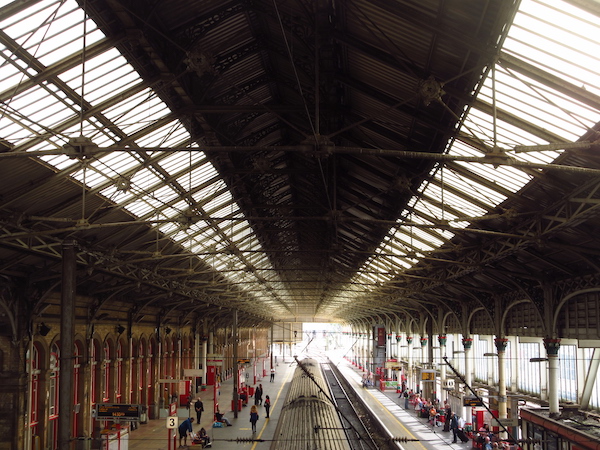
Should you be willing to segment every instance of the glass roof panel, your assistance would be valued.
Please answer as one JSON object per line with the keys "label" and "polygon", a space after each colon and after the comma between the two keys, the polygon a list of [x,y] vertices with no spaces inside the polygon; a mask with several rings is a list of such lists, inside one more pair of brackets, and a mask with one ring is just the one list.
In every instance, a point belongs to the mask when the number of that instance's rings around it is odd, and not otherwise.
{"label": "glass roof panel", "polygon": [[[57,101],[56,90],[54,86],[48,85],[39,85],[33,87],[14,97],[7,101],[10,108],[7,113],[2,122],[4,127],[5,121],[12,120],[20,125],[21,131],[11,136],[11,142],[15,145],[19,145],[21,142],[31,138],[35,135],[46,135],[56,124],[73,115],[73,111],[68,108],[73,107],[73,102],[67,101]],[[11,115],[14,110],[15,114]]]}
{"label": "glass roof panel", "polygon": [[125,135],[132,135],[141,129],[169,114],[168,110],[162,101],[148,88],[144,88],[129,97],[124,98],[119,102],[103,111],[103,115],[121,129]]}
{"label": "glass roof panel", "polygon": [[[435,195],[431,198],[439,200],[442,199],[442,207],[437,207],[439,216],[435,216],[440,220],[453,220],[458,217],[457,212],[463,213],[460,216],[468,216],[472,217],[485,214],[487,210],[454,193],[444,189],[444,185],[429,184],[427,195]],[[468,194],[470,198],[475,198],[483,203],[487,203],[478,188],[483,186],[473,183],[471,190],[462,191]],[[446,175],[444,175],[444,183],[448,183]]]}
{"label": "glass roof panel", "polygon": [[[155,128],[141,136],[136,141],[137,146],[143,149],[145,147],[161,147],[178,146],[183,140],[187,140],[189,136],[184,126],[177,120],[171,120]],[[163,112],[167,112],[165,109]]]}
{"label": "glass roof panel", "polygon": [[600,23],[598,18],[561,0],[550,0],[538,1],[531,0],[522,2],[503,51],[515,52],[519,57],[540,68],[585,89],[600,95],[600,73],[597,69],[600,57],[600,43],[597,38],[600,31]]}
{"label": "glass roof panel", "polygon": [[[506,199],[500,192],[459,173],[451,167],[443,170],[443,183],[460,192],[464,192],[468,198],[474,198],[483,203],[487,204],[489,210]],[[444,198],[444,201],[454,208],[460,208],[468,215],[473,216],[484,213],[483,208],[479,207],[451,192],[446,191],[442,193],[440,186],[429,186],[432,192],[436,192],[436,188],[439,195],[433,197],[439,199]],[[486,180],[493,180],[492,174],[486,173],[485,169],[489,167],[493,173],[494,168],[484,165],[482,169],[477,171],[480,176]],[[434,177],[442,182],[442,172],[438,170]],[[472,163],[467,168],[471,169]],[[474,169],[469,171],[476,172]]]}
{"label": "glass roof panel", "polygon": [[84,90],[84,95],[87,102],[93,105],[96,105],[110,98],[118,98],[119,94],[139,82],[139,76],[120,54],[117,50],[113,48],[92,58],[86,59],[85,65],[79,64],[61,74],[60,79],[65,81],[69,87],[79,94],[81,94],[82,71],[85,85]]}
{"label": "glass roof panel", "polygon": [[183,186],[188,186],[190,182],[192,186],[196,186],[199,183],[204,181],[198,172],[198,165],[206,161],[206,157],[203,152],[199,150],[187,152],[174,152],[165,156],[160,162],[160,166],[171,175],[182,174],[175,180]]}
{"label": "glass roof panel", "polygon": [[[204,204],[203,208],[206,212],[208,214],[212,216],[217,212],[222,210],[228,206],[233,200],[231,194],[228,190],[223,190],[219,195],[214,197],[208,202]],[[224,214],[228,214],[225,211]]]}

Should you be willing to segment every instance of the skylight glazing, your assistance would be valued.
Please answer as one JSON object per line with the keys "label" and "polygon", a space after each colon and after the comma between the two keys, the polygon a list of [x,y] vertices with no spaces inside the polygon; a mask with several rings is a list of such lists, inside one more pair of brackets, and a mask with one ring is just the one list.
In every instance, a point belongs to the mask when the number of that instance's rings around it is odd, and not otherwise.
{"label": "skylight glazing", "polygon": [[[600,112],[571,95],[578,89],[584,98],[586,92],[598,93],[600,82],[600,45],[597,39],[600,34],[600,24],[597,18],[561,0],[523,0],[495,66],[483,83],[478,99],[497,110],[496,117],[474,105],[464,119],[462,132],[488,148],[487,152],[470,144],[468,140],[459,138],[452,142],[447,152],[452,155],[483,157],[486,153],[510,151],[517,145],[545,144],[551,142],[574,142],[600,121]],[[484,201],[490,211],[507,198],[496,186],[510,192],[517,192],[532,179],[531,169],[524,170],[517,167],[457,161],[453,163],[462,167],[460,176],[456,171],[443,170],[443,184],[424,183],[412,210],[415,224],[432,225],[431,219],[458,219],[423,199],[443,199],[444,203],[473,217],[485,215],[487,211],[472,200]],[[389,231],[393,241],[406,242],[410,233],[410,246],[424,251],[434,250],[445,242],[435,238],[425,228],[400,226]],[[538,164],[546,164],[554,161],[561,151],[540,151],[524,153],[509,153],[513,158]],[[573,86],[559,91],[554,83],[555,77],[570,82]],[[371,258],[361,270],[366,274],[378,265]],[[431,175],[441,183],[442,171],[437,166]],[[453,234],[446,230],[434,229],[437,234],[450,238]],[[533,66],[541,72],[533,78],[527,65]],[[469,222],[455,222],[451,225],[456,228],[467,226]],[[513,66],[523,60],[525,69]],[[502,55],[509,55],[518,62],[508,59]],[[448,192],[465,192],[462,196]],[[387,239],[380,248],[385,248]]]}
{"label": "skylight glazing", "polygon": [[[206,254],[209,247],[214,250],[201,260],[235,281],[237,272],[245,268],[248,260],[269,272],[271,267],[256,238],[252,238],[250,225],[244,219],[224,183],[200,149],[193,152],[152,152],[144,149],[158,147],[184,147],[189,145],[190,135],[182,123],[171,118],[171,112],[151,88],[142,84],[137,74],[115,48],[100,48],[105,37],[91,20],[87,19],[75,1],[48,1],[35,2],[30,7],[0,23],[4,33],[13,38],[18,52],[1,47],[2,66],[0,86],[4,102],[0,123],[0,135],[9,137],[15,151],[61,149],[73,138],[84,136],[100,148],[80,159],[73,159],[63,155],[51,155],[41,157],[48,163],[114,202],[141,220],[157,221],[156,228],[187,248],[199,254]],[[234,239],[256,252],[241,261],[239,252],[215,252],[217,248],[229,247]],[[207,221],[198,219],[208,213],[216,217],[236,215],[236,221]],[[117,145],[130,147],[131,151],[101,152],[103,148]],[[87,49],[95,46],[100,50],[82,60]],[[60,74],[52,67],[60,63],[65,66]],[[257,282],[261,275],[246,273]],[[12,2],[0,2],[0,8]],[[164,222],[175,217],[175,222]]]}
{"label": "skylight glazing", "polygon": [[[211,254],[201,259],[235,282],[243,269],[243,279],[253,279],[265,297],[274,297],[261,281],[269,279],[278,292],[284,288],[222,178],[199,149],[194,152],[152,152],[144,148],[189,146],[192,139],[183,123],[171,118],[172,114],[151,87],[143,85],[133,69],[115,48],[108,48],[82,62],[84,40],[87,48],[104,45],[105,38],[92,21],[87,19],[75,1],[44,0],[0,22],[1,29],[15,41],[15,48],[0,48],[1,63],[0,88],[4,100],[0,123],[0,136],[8,138],[18,151],[60,149],[72,138],[84,135],[99,147],[128,146],[132,152],[97,153],[81,161],[64,156],[43,156],[43,160],[100,193],[140,220],[172,220],[156,224],[157,229],[194,253]],[[462,131],[469,139],[457,137],[448,148],[449,155],[483,157],[491,152],[506,153],[519,160],[542,164],[551,163],[561,151],[513,153],[513,146],[576,141],[600,120],[599,110],[574,97],[573,92],[600,94],[599,20],[561,0],[523,0],[497,62],[482,85],[478,99],[463,119]],[[419,258],[447,243],[458,230],[470,224],[465,218],[483,217],[535,177],[535,169],[457,161],[433,169],[433,182],[424,183],[400,220],[345,290],[350,297],[362,294],[364,289],[392,279],[395,273],[412,266]],[[555,77],[573,85],[560,89],[553,83]],[[241,252],[222,252],[236,242]],[[58,75],[55,68],[64,63],[66,68]],[[491,106],[496,108],[497,118],[489,113]],[[0,0],[0,7],[13,3]],[[534,67],[540,73],[532,73],[528,66]],[[232,216],[235,220],[220,220]]]}

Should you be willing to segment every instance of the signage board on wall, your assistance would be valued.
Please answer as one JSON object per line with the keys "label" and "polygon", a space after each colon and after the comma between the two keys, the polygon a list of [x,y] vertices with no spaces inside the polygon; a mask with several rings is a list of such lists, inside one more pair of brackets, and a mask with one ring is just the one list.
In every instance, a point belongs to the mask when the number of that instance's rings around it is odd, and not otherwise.
{"label": "signage board on wall", "polygon": [[424,381],[435,381],[436,375],[436,371],[434,370],[422,370],[421,373],[421,380]]}
{"label": "signage board on wall", "polygon": [[123,404],[115,404],[101,403],[96,405],[96,418],[100,420],[123,420],[136,421],[140,419],[141,411],[141,405]]}
{"label": "signage board on wall", "polygon": [[482,406],[483,406],[483,402],[478,398],[474,396],[466,396],[464,397],[463,398],[463,406],[467,407]]}

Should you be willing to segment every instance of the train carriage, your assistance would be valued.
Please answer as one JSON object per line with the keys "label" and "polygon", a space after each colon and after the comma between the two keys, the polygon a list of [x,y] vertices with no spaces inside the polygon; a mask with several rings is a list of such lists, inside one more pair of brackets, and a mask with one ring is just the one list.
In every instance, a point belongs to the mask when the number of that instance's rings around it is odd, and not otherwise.
{"label": "train carriage", "polygon": [[328,389],[319,364],[315,359],[307,358],[300,362],[294,373],[286,399],[281,412],[271,448],[272,450],[299,449],[316,449],[349,450],[348,440],[336,409],[327,396]]}

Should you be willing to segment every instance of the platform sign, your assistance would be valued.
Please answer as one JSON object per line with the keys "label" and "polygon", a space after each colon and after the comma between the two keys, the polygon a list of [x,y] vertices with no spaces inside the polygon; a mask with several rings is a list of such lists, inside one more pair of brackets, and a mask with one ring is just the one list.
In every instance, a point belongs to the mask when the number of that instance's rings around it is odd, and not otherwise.
{"label": "platform sign", "polygon": [[167,417],[166,420],[166,428],[169,429],[174,429],[178,428],[178,426],[179,418],[176,416],[172,416],[174,417]]}
{"label": "platform sign", "polygon": [[221,359],[207,359],[207,366],[222,366],[223,364],[223,360]]}
{"label": "platform sign", "polygon": [[436,375],[436,371],[434,370],[422,370],[421,373],[421,380],[430,382],[431,381],[435,381]]}
{"label": "platform sign", "polygon": [[494,427],[502,427],[500,426],[509,427],[514,427],[518,426],[518,418],[514,417],[516,418],[493,418],[491,421],[491,425]]}
{"label": "platform sign", "polygon": [[136,421],[140,420],[141,412],[141,405],[123,404],[112,404],[102,403],[97,405],[96,410],[96,417],[100,420],[116,420],[116,419],[128,421]]}
{"label": "platform sign", "polygon": [[483,406],[483,404],[482,400],[474,396],[467,396],[463,397],[463,406],[468,407]]}

